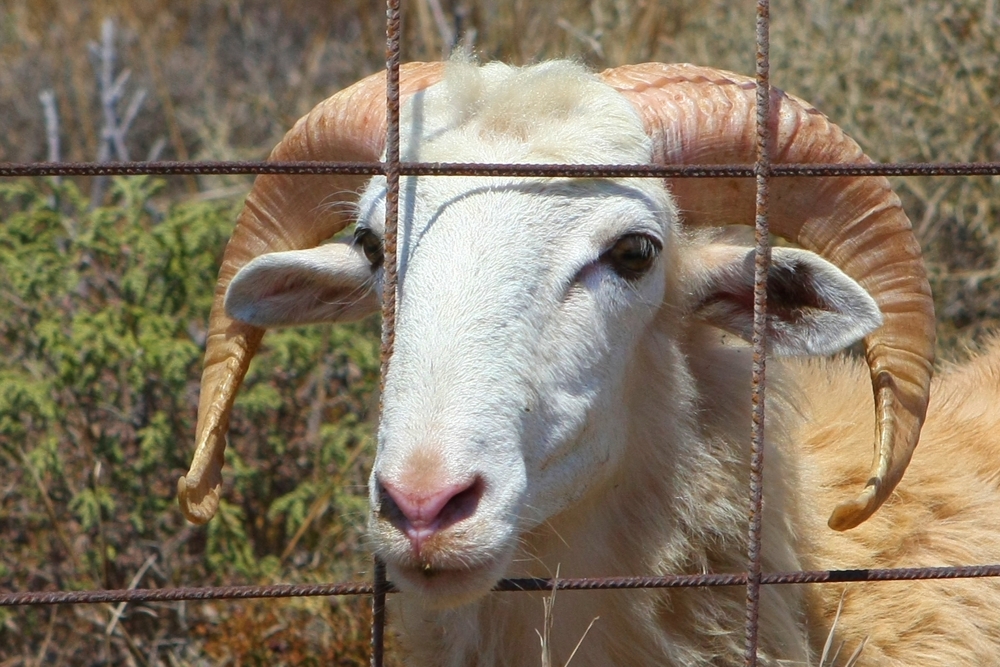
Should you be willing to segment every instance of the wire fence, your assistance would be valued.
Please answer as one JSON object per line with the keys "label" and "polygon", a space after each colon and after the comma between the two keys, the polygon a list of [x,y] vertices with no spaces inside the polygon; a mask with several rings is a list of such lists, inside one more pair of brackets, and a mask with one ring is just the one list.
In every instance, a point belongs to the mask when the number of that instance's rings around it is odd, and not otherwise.
{"label": "wire fence", "polygon": [[[493,589],[498,592],[746,586],[745,665],[756,665],[760,586],[769,585],[1000,577],[1000,564],[945,567],[774,572],[761,572],[761,515],[764,438],[766,277],[770,258],[768,235],[768,187],[772,178],[811,176],[939,176],[1000,175],[1000,163],[878,164],[818,164],[772,165],[768,154],[769,136],[769,0],[758,0],[756,28],[757,158],[753,165],[519,165],[480,163],[413,163],[400,161],[399,132],[400,0],[387,0],[387,125],[385,162],[153,161],[149,162],[13,163],[0,164],[0,177],[222,174],[315,174],[385,175],[387,181],[381,370],[383,382],[394,344],[396,285],[396,241],[399,178],[404,175],[450,175],[605,178],[630,177],[667,178],[754,178],[756,182],[755,257],[751,448],[747,573],[631,577],[503,579]],[[83,604],[363,595],[373,596],[371,665],[379,667],[384,663],[385,596],[397,590],[386,578],[384,565],[376,560],[373,581],[310,585],[276,585],[0,593],[0,607],[27,605]]]}
{"label": "wire fence", "polygon": [[[273,174],[337,175],[386,175],[388,167],[386,162],[260,161],[156,161],[154,162],[0,163],[0,177],[184,175],[250,175]],[[538,164],[399,162],[398,167],[399,175],[450,176],[494,176],[604,178],[754,178],[756,171],[755,165],[620,165]],[[972,163],[777,164],[770,167],[770,178],[839,176],[844,177],[869,176],[985,176],[1000,175],[1000,162]]]}

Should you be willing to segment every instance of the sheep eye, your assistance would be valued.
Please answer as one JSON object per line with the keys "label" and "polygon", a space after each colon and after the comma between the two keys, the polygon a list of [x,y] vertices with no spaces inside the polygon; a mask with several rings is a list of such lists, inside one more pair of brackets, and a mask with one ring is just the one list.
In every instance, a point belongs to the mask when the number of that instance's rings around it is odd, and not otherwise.
{"label": "sheep eye", "polygon": [[616,243],[602,255],[601,260],[608,264],[618,275],[627,280],[636,280],[646,273],[651,267],[662,247],[659,241],[645,234],[627,234],[618,239]]}
{"label": "sheep eye", "polygon": [[374,270],[382,266],[383,258],[383,247],[381,238],[368,228],[356,228],[354,236],[354,241],[355,245],[360,245],[366,257]]}

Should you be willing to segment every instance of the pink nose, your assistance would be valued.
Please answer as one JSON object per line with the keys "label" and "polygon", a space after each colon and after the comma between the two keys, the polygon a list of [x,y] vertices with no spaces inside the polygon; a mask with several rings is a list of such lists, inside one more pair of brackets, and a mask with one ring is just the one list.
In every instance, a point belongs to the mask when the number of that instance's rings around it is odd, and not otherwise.
{"label": "pink nose", "polygon": [[469,517],[474,513],[483,494],[483,480],[477,477],[468,482],[449,484],[433,489],[410,489],[405,486],[379,481],[381,506],[378,513],[407,536],[415,553],[419,554],[424,543],[433,535]]}

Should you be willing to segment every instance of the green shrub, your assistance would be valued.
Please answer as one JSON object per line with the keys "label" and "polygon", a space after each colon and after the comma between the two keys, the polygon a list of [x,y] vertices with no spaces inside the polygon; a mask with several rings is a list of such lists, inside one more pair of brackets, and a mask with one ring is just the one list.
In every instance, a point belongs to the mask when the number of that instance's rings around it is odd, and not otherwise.
{"label": "green shrub", "polygon": [[[150,555],[156,557],[139,586],[168,586],[350,579],[366,564],[358,544],[371,428],[365,414],[378,380],[378,346],[373,323],[336,327],[310,327],[271,332],[250,372],[233,416],[224,498],[218,517],[205,528],[189,527],[174,500],[176,480],[190,464],[205,329],[219,260],[237,210],[230,202],[166,204],[156,197],[162,183],[143,177],[114,180],[108,206],[94,207],[72,182],[26,181],[0,183],[0,450],[0,474],[4,487],[0,528],[6,544],[0,552],[0,587],[9,591],[127,587]],[[0,660],[19,651],[21,641],[40,646],[49,626],[46,610],[7,611],[0,619]],[[184,642],[193,641],[183,619],[170,619],[177,605],[157,607],[158,623],[127,615],[117,625],[127,633],[179,633]],[[100,632],[73,633],[70,614],[54,631],[79,644],[79,655],[102,656],[111,663],[122,658]],[[92,612],[107,624],[112,616],[95,607]]]}

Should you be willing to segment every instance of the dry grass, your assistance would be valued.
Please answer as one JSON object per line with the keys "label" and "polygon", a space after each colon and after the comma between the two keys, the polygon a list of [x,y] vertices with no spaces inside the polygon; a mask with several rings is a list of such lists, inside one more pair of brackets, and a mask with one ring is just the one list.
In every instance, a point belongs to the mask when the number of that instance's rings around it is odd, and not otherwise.
{"label": "dry grass", "polygon": [[[92,160],[100,153],[101,107],[89,45],[99,41],[104,19],[116,20],[117,71],[130,69],[126,98],[143,88],[147,94],[128,139],[132,156],[145,157],[158,141],[165,142],[164,159],[229,159],[262,157],[299,115],[333,91],[382,67],[384,6],[380,0],[173,0],[62,2],[55,0],[2,0],[0,14],[0,161],[43,160],[48,152],[40,95],[50,90],[58,115],[63,159]],[[774,84],[813,102],[855,137],[874,159],[888,161],[1000,161],[1000,0],[883,0],[777,0],[773,3],[772,62]],[[405,0],[404,60],[435,59],[463,45],[483,58],[522,63],[569,55],[597,67],[650,60],[685,61],[753,73],[753,4],[714,0],[558,0]],[[946,356],[1000,322],[1000,177],[960,178],[901,178],[895,183],[916,226],[931,268]],[[266,634],[292,650],[330,654],[323,646],[351,644],[337,661],[365,648],[354,643],[353,625],[341,641],[335,631],[355,615],[310,608],[326,623],[292,626],[304,608],[285,616],[264,603],[218,608],[218,622],[197,621],[188,645],[168,652],[174,664],[253,664],[274,659],[238,653],[241,639],[224,651],[221,639],[242,636],[251,648]],[[92,626],[93,608],[45,610],[41,643],[1,652],[5,665],[36,664],[48,647]],[[232,196],[244,191],[249,177],[204,177],[171,180],[172,193],[201,197]],[[141,665],[140,656],[162,655],[146,650],[124,661]],[[80,658],[60,653],[60,664],[78,664]]]}
{"label": "dry grass", "polygon": [[[556,601],[559,578],[559,568],[557,567],[555,576],[553,578],[553,587],[549,595],[543,597],[543,627],[535,631],[539,639],[541,654],[540,661],[541,667],[560,667],[556,662],[554,664],[552,655],[553,649],[551,637],[556,615]],[[561,667],[568,667],[577,654],[595,623],[599,621],[601,617],[594,617],[590,622],[579,638],[566,660],[562,663]]]}
{"label": "dry grass", "polygon": [[[842,594],[831,626],[819,660],[819,667],[833,667],[838,664],[838,660],[845,647],[845,642],[841,641],[834,647],[836,632],[843,608],[844,599],[846,595],[846,587]],[[846,659],[845,657],[844,667],[853,667],[858,663],[868,639],[866,636]]]}

